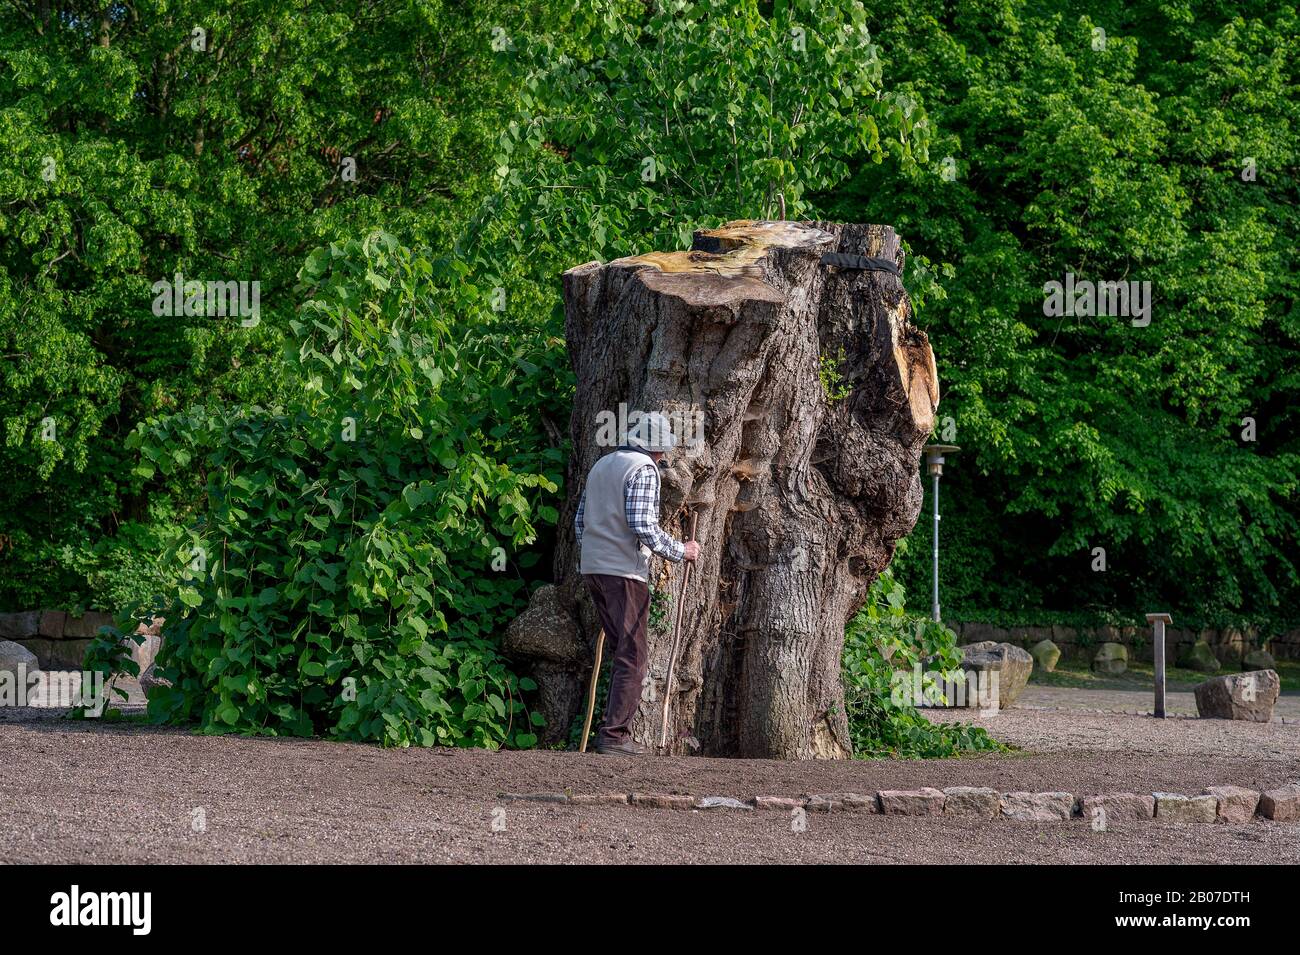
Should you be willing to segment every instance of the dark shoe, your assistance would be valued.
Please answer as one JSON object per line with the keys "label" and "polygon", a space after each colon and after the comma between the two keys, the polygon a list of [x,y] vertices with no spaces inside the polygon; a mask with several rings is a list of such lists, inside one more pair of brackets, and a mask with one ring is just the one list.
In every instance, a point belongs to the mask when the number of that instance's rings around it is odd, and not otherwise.
{"label": "dark shoe", "polygon": [[603,755],[623,755],[636,756],[643,755],[647,752],[646,748],[630,739],[622,742],[614,743],[597,743],[596,752]]}

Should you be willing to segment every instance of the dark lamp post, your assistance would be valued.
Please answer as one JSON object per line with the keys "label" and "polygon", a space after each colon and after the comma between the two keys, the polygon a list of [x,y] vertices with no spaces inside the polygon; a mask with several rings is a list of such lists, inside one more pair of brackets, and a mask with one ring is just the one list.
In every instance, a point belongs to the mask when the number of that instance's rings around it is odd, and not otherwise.
{"label": "dark lamp post", "polygon": [[941,620],[939,596],[939,523],[940,519],[939,500],[939,484],[945,461],[945,455],[960,451],[959,447],[952,445],[935,444],[925,446],[925,461],[927,472],[932,476],[933,518],[933,580],[932,615],[935,623]]}

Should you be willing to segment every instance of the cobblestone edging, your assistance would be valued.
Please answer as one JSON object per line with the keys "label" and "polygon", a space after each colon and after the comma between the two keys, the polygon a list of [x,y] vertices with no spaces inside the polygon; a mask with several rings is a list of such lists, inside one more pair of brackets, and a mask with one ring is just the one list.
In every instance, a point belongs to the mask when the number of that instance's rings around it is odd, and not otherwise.
{"label": "cobblestone edging", "polygon": [[1044,823],[1080,818],[1104,825],[1110,822],[1147,821],[1186,823],[1244,823],[1256,818],[1275,821],[1300,822],[1300,782],[1264,792],[1235,786],[1214,786],[1196,795],[1159,792],[1147,794],[1111,793],[1080,796],[1065,792],[1002,792],[989,788],[957,786],[944,789],[888,790],[866,794],[852,793],[819,794],[805,797],[755,796],[746,798],[660,793],[570,793],[566,792],[498,793],[501,800],[584,806],[630,806],[653,809],[758,811],[855,812],[883,815],[958,816]]}

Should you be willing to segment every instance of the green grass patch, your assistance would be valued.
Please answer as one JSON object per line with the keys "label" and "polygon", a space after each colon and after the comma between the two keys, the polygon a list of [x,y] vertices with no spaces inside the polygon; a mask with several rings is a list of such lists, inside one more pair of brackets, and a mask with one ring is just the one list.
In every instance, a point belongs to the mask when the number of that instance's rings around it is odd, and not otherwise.
{"label": "green grass patch", "polygon": [[[1127,672],[1118,675],[1098,674],[1091,671],[1088,662],[1081,660],[1061,660],[1053,673],[1048,673],[1035,668],[1030,679],[1031,685],[1102,690],[1107,689],[1131,690],[1138,687],[1148,688],[1154,684],[1154,668],[1152,663],[1144,661],[1130,661]],[[1190,690],[1211,677],[1237,671],[1224,667],[1216,674],[1207,674],[1170,665],[1166,671],[1167,685],[1170,690]],[[1279,660],[1276,667],[1283,692],[1300,691],[1300,661]]]}

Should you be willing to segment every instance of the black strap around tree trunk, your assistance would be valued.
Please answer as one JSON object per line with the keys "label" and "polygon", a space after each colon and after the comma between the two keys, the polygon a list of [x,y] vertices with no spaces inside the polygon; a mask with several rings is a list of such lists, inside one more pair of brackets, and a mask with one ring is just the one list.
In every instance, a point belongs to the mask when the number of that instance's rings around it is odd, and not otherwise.
{"label": "black strap around tree trunk", "polygon": [[844,253],[827,253],[822,256],[820,263],[825,266],[830,266],[842,269],[883,271],[898,276],[899,272],[898,267],[893,261],[883,258]]}

